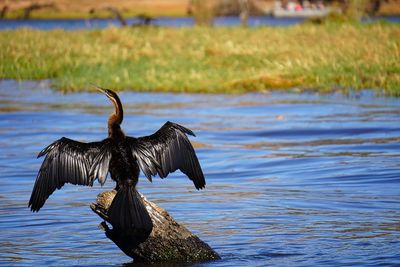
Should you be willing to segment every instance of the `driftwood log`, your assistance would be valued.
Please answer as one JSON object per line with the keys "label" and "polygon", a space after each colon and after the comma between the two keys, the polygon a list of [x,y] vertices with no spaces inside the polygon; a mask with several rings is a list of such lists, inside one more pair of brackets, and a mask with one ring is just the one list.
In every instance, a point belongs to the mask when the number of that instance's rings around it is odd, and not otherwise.
{"label": "driftwood log", "polygon": [[88,12],[91,14],[96,14],[94,13],[98,10],[105,10],[111,13],[121,24],[121,26],[127,26],[128,24],[127,20],[126,20],[122,14],[122,13],[119,9],[112,6],[106,6],[106,7],[95,9],[97,8],[93,8]]}
{"label": "driftwood log", "polygon": [[6,15],[7,11],[8,13],[9,8],[6,4],[5,6],[3,6],[0,12],[0,19],[4,19]]}
{"label": "driftwood log", "polygon": [[46,3],[42,4],[34,3],[24,9],[24,13],[22,19],[26,20],[30,19],[31,15],[31,14],[33,11],[42,9],[47,8],[51,8],[55,10],[57,9],[57,6],[53,3]]}
{"label": "driftwood log", "polygon": [[[220,259],[219,255],[208,245],[202,241],[183,226],[179,224],[163,209],[148,200],[140,194],[153,223],[153,229],[149,237],[134,233],[121,232],[114,229],[110,229],[106,223],[102,221],[101,226],[105,232],[106,236],[110,239],[127,255],[133,258],[137,262],[144,262],[148,263],[161,262],[177,262],[200,261],[206,261]],[[107,211],[116,193],[116,190],[99,193],[96,203],[91,204],[91,209],[103,219],[108,222]]]}
{"label": "driftwood log", "polygon": [[[90,9],[89,13],[94,16],[96,12],[103,10],[105,10],[109,12],[120,22],[122,27],[129,26],[128,22],[125,18],[122,13],[119,9],[112,6],[104,6],[106,7],[98,8],[94,8]],[[154,19],[152,17],[145,14],[140,14],[136,17],[139,19],[139,22],[130,26],[150,26]]]}

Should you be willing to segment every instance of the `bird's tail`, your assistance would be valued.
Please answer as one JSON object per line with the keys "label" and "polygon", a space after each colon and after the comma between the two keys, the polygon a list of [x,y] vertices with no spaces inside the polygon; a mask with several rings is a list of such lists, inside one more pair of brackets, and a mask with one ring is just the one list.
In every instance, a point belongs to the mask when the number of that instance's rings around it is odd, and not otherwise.
{"label": "bird's tail", "polygon": [[143,233],[147,237],[152,232],[153,224],[149,215],[138,192],[136,190],[134,186],[125,185],[121,185],[118,190],[116,195],[113,200],[109,208],[108,213],[109,221],[112,225],[114,229],[121,230],[127,232]]}

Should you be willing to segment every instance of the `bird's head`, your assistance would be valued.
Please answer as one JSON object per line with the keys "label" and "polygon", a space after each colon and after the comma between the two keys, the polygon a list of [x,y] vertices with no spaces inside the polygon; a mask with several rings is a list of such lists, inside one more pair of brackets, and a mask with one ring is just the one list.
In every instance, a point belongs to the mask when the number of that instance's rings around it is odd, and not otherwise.
{"label": "bird's head", "polygon": [[114,105],[115,109],[114,113],[110,115],[109,122],[109,127],[121,124],[123,119],[123,110],[121,102],[117,94],[113,91],[109,89],[99,87],[94,85],[95,88],[99,91],[107,96],[111,101]]}
{"label": "bird's head", "polygon": [[119,98],[117,94],[113,91],[109,89],[103,88],[96,86],[95,86],[97,90],[106,95],[110,100],[114,102],[117,98],[119,101]]}

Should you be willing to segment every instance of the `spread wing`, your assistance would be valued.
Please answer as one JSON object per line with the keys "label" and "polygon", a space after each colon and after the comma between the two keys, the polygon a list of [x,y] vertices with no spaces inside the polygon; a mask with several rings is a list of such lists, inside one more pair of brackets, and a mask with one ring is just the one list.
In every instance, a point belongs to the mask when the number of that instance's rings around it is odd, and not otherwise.
{"label": "spread wing", "polygon": [[39,157],[46,155],[37,176],[36,180],[29,203],[32,211],[38,211],[44,204],[47,199],[56,189],[60,189],[65,183],[92,186],[95,179],[98,179],[102,186],[105,182],[108,171],[109,163],[111,156],[111,139],[106,139],[100,142],[83,143],[63,137],[50,145],[41,151],[38,156]]}
{"label": "spread wing", "polygon": [[192,131],[178,124],[167,122],[155,133],[149,136],[141,137],[139,138],[127,137],[129,143],[134,157],[136,158],[141,169],[147,178],[152,182],[152,176],[158,175],[162,178],[167,177],[169,173],[171,173],[179,169],[191,179],[197,189],[201,189],[205,187],[205,181],[203,173],[197,157],[193,148],[186,134],[195,136]]}

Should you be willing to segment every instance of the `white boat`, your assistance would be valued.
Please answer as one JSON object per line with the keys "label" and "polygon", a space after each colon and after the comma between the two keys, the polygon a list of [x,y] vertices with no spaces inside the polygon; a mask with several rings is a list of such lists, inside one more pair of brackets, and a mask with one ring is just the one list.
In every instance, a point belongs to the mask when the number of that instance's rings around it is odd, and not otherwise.
{"label": "white boat", "polygon": [[327,15],[331,12],[330,8],[323,7],[325,8],[315,9],[305,8],[300,10],[288,9],[280,8],[276,8],[272,10],[272,16],[281,18],[285,17],[290,18],[306,18],[319,17],[323,17]]}

